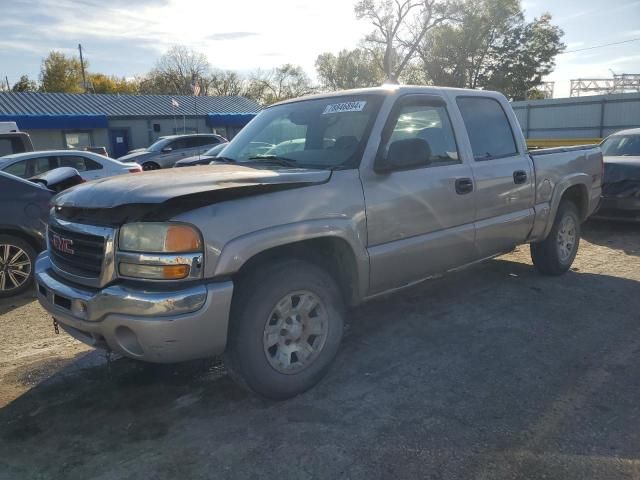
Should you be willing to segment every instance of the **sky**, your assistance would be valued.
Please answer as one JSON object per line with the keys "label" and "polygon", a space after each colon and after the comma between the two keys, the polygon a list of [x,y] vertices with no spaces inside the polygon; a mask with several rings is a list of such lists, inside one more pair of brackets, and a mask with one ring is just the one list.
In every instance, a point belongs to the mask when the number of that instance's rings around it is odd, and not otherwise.
{"label": "sky", "polygon": [[[77,44],[81,43],[91,71],[130,77],[149,71],[158,57],[172,44],[184,44],[207,55],[212,67],[247,72],[257,69],[266,70],[285,63],[301,65],[311,77],[315,76],[314,62],[318,54],[356,47],[359,41],[370,29],[368,23],[355,19],[352,0],[276,0],[0,0],[0,75],[12,84],[24,73],[37,79],[42,58],[52,49],[72,54],[77,54]],[[528,19],[550,11],[554,20],[565,32],[564,40],[568,52],[604,44],[640,39],[640,0],[523,0],[523,8]],[[557,67],[547,80],[555,81],[555,97],[569,96],[569,79],[593,77],[606,78],[615,73],[640,73],[640,40],[627,43],[560,55],[557,59]]]}

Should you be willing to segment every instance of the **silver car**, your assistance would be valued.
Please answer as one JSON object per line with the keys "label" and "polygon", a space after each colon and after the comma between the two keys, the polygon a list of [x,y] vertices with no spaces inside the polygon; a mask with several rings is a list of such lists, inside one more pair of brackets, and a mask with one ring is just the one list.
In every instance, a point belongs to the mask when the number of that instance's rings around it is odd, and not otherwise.
{"label": "silver car", "polygon": [[68,167],[76,169],[85,181],[94,180],[129,173],[137,173],[143,169],[136,163],[128,163],[91,152],[70,150],[47,150],[13,154],[0,157],[0,170],[24,179],[30,178],[60,167]]}
{"label": "silver car", "polygon": [[193,134],[189,135],[178,135],[161,137],[154,143],[146,149],[136,150],[118,159],[121,161],[134,161],[141,165],[144,171],[173,167],[177,161],[185,158],[195,156],[204,153],[216,145],[227,141],[223,136],[212,134]]}

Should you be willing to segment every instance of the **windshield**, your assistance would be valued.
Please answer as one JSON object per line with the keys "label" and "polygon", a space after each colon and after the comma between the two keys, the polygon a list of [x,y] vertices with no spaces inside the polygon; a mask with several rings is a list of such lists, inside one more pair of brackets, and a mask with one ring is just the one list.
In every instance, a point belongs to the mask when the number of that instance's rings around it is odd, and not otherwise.
{"label": "windshield", "polygon": [[603,142],[602,146],[603,156],[640,156],[640,135],[617,135],[608,138]]}
{"label": "windshield", "polygon": [[155,142],[148,147],[147,150],[151,152],[157,152],[159,151],[167,145],[171,140],[170,138],[160,138]]}
{"label": "windshield", "polygon": [[301,101],[268,108],[262,112],[244,128],[224,150],[224,157],[240,162],[276,159],[286,160],[292,165],[303,167],[318,168],[352,167],[357,165],[370,130],[384,96],[370,95],[352,95]]}

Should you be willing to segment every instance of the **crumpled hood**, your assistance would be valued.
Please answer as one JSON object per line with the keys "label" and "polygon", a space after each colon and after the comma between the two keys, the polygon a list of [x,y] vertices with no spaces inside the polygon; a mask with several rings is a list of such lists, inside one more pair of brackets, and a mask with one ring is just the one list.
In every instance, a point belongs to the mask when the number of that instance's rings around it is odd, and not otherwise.
{"label": "crumpled hood", "polygon": [[603,197],[617,197],[621,198],[632,197],[640,198],[640,157],[634,156],[609,156],[604,158],[604,174],[602,191]]}
{"label": "crumpled hood", "polygon": [[640,157],[636,156],[607,156],[603,158],[604,162],[604,183],[611,183],[629,180],[640,181]]}
{"label": "crumpled hood", "polygon": [[226,192],[230,198],[240,190],[252,188],[256,194],[287,188],[327,182],[331,175],[331,171],[291,168],[265,169],[239,165],[221,164],[175,169],[176,168],[110,177],[83,184],[65,191],[54,198],[54,204],[58,207],[73,207],[85,209],[102,209],[134,204],[158,204],[182,197],[193,197],[199,194],[216,193],[217,198],[224,198]]}

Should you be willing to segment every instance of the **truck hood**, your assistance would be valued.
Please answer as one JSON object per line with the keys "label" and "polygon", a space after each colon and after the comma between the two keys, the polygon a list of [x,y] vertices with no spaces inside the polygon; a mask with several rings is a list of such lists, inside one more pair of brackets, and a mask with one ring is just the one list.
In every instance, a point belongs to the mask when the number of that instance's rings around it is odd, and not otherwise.
{"label": "truck hood", "polygon": [[186,200],[193,206],[193,200],[204,205],[233,198],[239,195],[245,196],[327,182],[331,175],[331,171],[293,168],[268,169],[237,165],[222,164],[199,166],[181,169],[167,169],[106,178],[83,184],[65,191],[54,198],[55,207],[71,207],[85,209],[103,209],[131,205],[149,204],[156,205],[177,199]]}

